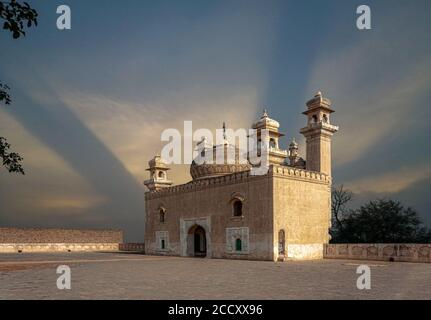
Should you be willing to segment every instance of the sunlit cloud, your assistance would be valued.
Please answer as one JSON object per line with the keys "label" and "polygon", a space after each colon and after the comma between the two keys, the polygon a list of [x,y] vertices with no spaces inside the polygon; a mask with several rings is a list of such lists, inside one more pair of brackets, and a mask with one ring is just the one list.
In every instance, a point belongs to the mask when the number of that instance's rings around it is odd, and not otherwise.
{"label": "sunlit cloud", "polygon": [[35,204],[35,206],[44,209],[52,210],[53,209],[60,210],[61,213],[65,212],[68,213],[73,212],[73,210],[84,210],[96,207],[105,202],[107,200],[102,197],[100,198],[91,197],[83,198],[64,198],[57,197],[51,198],[39,199]]}
{"label": "sunlit cloud", "polygon": [[[183,132],[183,122],[187,120],[193,120],[194,130],[201,128],[207,128],[213,130],[222,126],[223,121],[227,121],[228,126],[232,128],[249,128],[257,111],[257,98],[254,89],[230,95],[208,93],[208,99],[202,101],[191,96],[187,101],[181,100],[181,97],[175,97],[158,105],[138,104],[106,97],[87,94],[71,93],[63,97],[65,104],[75,112],[81,120],[109,149],[123,164],[132,175],[141,183],[148,175],[146,169],[148,160],[161,151],[163,143],[160,138],[164,129],[173,128]],[[187,166],[176,166],[172,173],[178,182],[185,182],[190,179]],[[178,104],[185,106],[177,109]]]}
{"label": "sunlit cloud", "polygon": [[[5,136],[12,145],[13,151],[21,154],[24,158],[24,165],[28,174],[32,173],[34,169],[38,170],[43,169],[48,169],[54,171],[62,171],[73,175],[73,171],[64,160],[55,153],[36,137],[29,132],[26,128],[9,114],[6,109],[2,107],[0,110],[0,127],[2,136]],[[2,173],[5,170],[1,170]]]}
{"label": "sunlit cloud", "polygon": [[[92,186],[87,183],[86,179],[76,172],[55,152],[50,149],[4,110],[0,108],[0,125],[2,133],[4,132],[12,146],[13,151],[20,153],[24,158],[23,165],[26,172],[25,177],[8,173],[4,168],[0,168],[0,178],[2,182],[0,186],[1,202],[8,207],[8,212],[14,213],[16,219],[35,219],[34,212],[42,209],[45,213],[66,214],[75,214],[82,210],[101,205],[106,199],[99,194]],[[13,201],[17,195],[19,201]]]}

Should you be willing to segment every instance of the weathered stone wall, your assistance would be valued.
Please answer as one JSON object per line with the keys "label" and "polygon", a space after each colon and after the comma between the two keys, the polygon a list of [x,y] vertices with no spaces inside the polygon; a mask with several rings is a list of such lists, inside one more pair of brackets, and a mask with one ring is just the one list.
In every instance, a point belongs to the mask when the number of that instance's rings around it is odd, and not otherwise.
{"label": "weathered stone wall", "polygon": [[[272,204],[271,196],[273,187],[268,175],[262,176],[250,176],[248,172],[244,172],[220,177],[201,180],[184,185],[176,186],[159,191],[146,194],[146,218],[145,251],[148,254],[173,255],[181,256],[188,255],[187,246],[187,234],[190,227],[196,224],[201,225],[205,230],[208,250],[207,257],[214,258],[228,258],[266,260],[272,260],[273,235]],[[237,253],[229,252],[226,239],[229,227],[234,233],[248,227],[248,244],[246,253]],[[243,217],[233,217],[232,200],[235,196],[243,197]],[[168,246],[165,250],[161,250],[156,238],[164,237]],[[159,217],[160,208],[166,209],[165,222],[161,223]]]}
{"label": "weathered stone wall", "polygon": [[49,229],[27,228],[0,228],[0,243],[121,243],[123,240],[123,232],[120,230],[89,230],[67,229]]}
{"label": "weathered stone wall", "polygon": [[331,186],[330,177],[324,174],[286,167],[274,166],[269,174],[273,176],[274,194],[274,255],[278,258],[280,240],[279,235],[280,230],[283,230],[285,235],[285,259],[318,259],[323,258],[323,244],[328,243],[329,239],[328,231],[330,226],[330,184]]}
{"label": "weathered stone wall", "polygon": [[394,261],[407,262],[431,262],[431,244],[326,244],[324,247],[324,258],[333,259],[344,259],[367,260]]}
{"label": "weathered stone wall", "polygon": [[0,228],[0,252],[30,252],[85,251],[93,251],[118,250],[120,244],[123,240],[123,232],[119,230],[83,230],[61,229],[46,229],[30,228],[26,229],[16,228]]}
{"label": "weathered stone wall", "polygon": [[83,252],[106,251],[119,251],[119,243],[39,243],[35,244],[27,243],[2,243],[0,246],[0,253],[15,253],[20,252],[24,253],[53,252]]}

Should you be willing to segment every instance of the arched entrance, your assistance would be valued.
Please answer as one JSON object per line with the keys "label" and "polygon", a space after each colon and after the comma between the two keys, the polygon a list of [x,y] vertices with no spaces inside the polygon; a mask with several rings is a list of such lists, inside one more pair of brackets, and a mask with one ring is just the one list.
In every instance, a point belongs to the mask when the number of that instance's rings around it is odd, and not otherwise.
{"label": "arched entrance", "polygon": [[284,230],[280,230],[278,234],[278,259],[280,260],[284,260],[285,258],[286,249],[285,242],[285,232]]}
{"label": "arched entrance", "polygon": [[198,225],[194,225],[189,229],[188,236],[188,249],[187,251],[189,256],[202,257],[206,257],[207,253],[207,247],[206,234],[205,230],[202,226]]}

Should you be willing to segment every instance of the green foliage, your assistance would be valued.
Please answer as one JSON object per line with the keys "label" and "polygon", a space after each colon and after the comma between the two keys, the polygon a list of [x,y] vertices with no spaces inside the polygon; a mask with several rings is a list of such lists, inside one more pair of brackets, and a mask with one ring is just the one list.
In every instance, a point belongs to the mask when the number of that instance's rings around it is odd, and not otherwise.
{"label": "green foliage", "polygon": [[37,26],[37,21],[38,13],[33,9],[30,6],[27,2],[20,3],[15,0],[11,0],[8,2],[4,1],[0,1],[0,18],[4,21],[3,25],[3,29],[8,30],[12,33],[13,38],[16,39],[21,36],[25,36],[25,27],[29,28],[33,25]]}
{"label": "green foliage", "polygon": [[[20,155],[14,152],[10,152],[10,145],[4,137],[0,137],[0,156],[3,165],[9,172],[13,172],[17,173],[24,174],[24,171],[21,162],[24,159]],[[4,102],[7,106],[11,103],[11,99],[9,93],[8,94],[9,88],[7,85],[0,83],[0,102]]]}
{"label": "green foliage", "polygon": [[[3,29],[11,32],[14,39],[18,38],[26,35],[24,31],[25,27],[29,28],[33,26],[37,26],[37,21],[38,13],[33,9],[30,6],[27,2],[20,3],[15,0],[10,0],[9,2],[5,1],[0,1],[0,20],[4,20]],[[14,152],[10,152],[10,145],[4,137],[0,137],[0,157],[2,160],[3,166],[10,172],[20,173],[24,175],[24,170],[21,164],[23,158],[18,154]],[[0,83],[0,103],[2,102],[7,105],[10,105],[12,101],[8,91],[10,89],[7,85]]]}
{"label": "green foliage", "polygon": [[[19,173],[25,175],[24,170],[21,163],[23,159],[20,155],[14,152],[10,152],[10,145],[4,137],[0,137],[0,157],[2,161],[3,166],[10,172]],[[10,105],[11,101],[11,98],[8,92],[10,88],[6,85],[0,83],[0,103],[2,102],[6,104],[6,105]]]}
{"label": "green foliage", "polygon": [[333,233],[332,242],[341,243],[426,243],[431,242],[431,231],[424,226],[416,211],[410,207],[406,208],[398,201],[387,199],[380,199],[368,203],[355,210],[351,210],[344,214],[340,221],[343,228],[336,228]]}
{"label": "green foliage", "polygon": [[12,172],[21,174],[25,174],[23,167],[22,168],[21,161],[24,159],[18,154],[13,152],[9,152],[10,146],[10,145],[5,138],[1,137],[0,138],[0,157],[2,160],[3,165],[8,171],[12,173]]}
{"label": "green foliage", "polygon": [[8,105],[11,103],[11,99],[9,94],[8,92],[10,88],[6,85],[3,85],[1,82],[0,85],[0,102],[4,101],[5,104]]}

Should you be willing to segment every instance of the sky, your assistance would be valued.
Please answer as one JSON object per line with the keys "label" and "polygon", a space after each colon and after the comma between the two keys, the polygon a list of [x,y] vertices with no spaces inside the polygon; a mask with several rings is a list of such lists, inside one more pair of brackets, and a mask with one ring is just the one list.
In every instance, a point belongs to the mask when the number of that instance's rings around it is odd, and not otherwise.
{"label": "sky", "polygon": [[[143,181],[148,178],[148,160],[162,149],[161,134],[166,127],[182,130],[184,120],[191,120],[196,128],[219,129],[225,121],[230,128],[249,128],[266,107],[271,118],[278,120],[286,137],[280,142],[285,148],[294,137],[304,153],[304,140],[298,130],[305,125],[305,103],[319,90],[332,101],[336,112],[331,119],[341,129],[333,138],[333,185],[343,185],[354,192],[353,207],[378,198],[392,198],[416,209],[424,221],[431,227],[431,150],[430,146],[431,54],[431,1],[377,0],[360,1],[340,0],[277,1],[273,0],[201,0],[197,1],[135,0],[112,1],[96,0],[28,1],[27,2],[39,12],[39,26],[28,30],[26,37],[14,41],[8,32],[0,30],[0,80],[11,87],[12,105],[0,107],[0,132],[24,158],[25,176],[11,174],[0,168],[0,227],[122,228],[128,241],[143,241],[145,212]],[[57,5],[68,4],[72,12],[72,29],[61,31],[56,28]],[[356,29],[356,7],[365,3],[371,7],[372,30]],[[189,181],[188,166],[176,165],[169,174],[177,185]]]}

